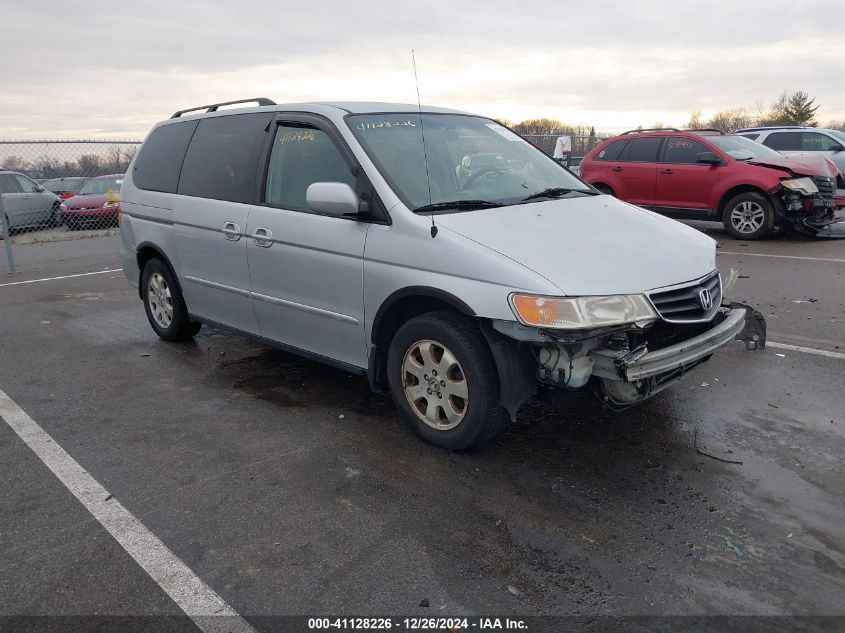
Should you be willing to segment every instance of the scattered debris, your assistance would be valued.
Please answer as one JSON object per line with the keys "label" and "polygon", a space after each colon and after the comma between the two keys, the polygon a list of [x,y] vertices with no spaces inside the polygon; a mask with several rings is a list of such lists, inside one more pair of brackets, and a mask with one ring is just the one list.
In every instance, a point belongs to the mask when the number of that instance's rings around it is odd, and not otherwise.
{"label": "scattered debris", "polygon": [[41,324],[50,324],[50,321],[41,321]]}
{"label": "scattered debris", "polygon": [[508,585],[507,588],[508,592],[515,596],[519,596],[522,594],[521,593],[517,588],[512,585]]}
{"label": "scattered debris", "polygon": [[420,608],[421,607],[427,608],[430,607],[430,601],[427,599],[422,599],[419,604]]}
{"label": "scattered debris", "polygon": [[702,382],[701,385],[701,387],[709,387],[710,385],[710,383],[706,382]]}
{"label": "scattered debris", "polygon": [[806,296],[804,296],[799,299],[793,301],[793,303],[799,304],[806,303],[814,303],[818,301],[818,299]]}
{"label": "scattered debris", "polygon": [[787,538],[792,538],[793,534],[794,533],[789,533],[787,536]]}
{"label": "scattered debris", "polygon": [[776,405],[774,405],[770,403],[767,403],[768,406],[772,408],[776,409],[780,408]]}
{"label": "scattered debris", "polygon": [[782,353],[776,353],[775,356],[782,357],[782,358],[787,356],[786,355]]}
{"label": "scattered debris", "polygon": [[151,355],[148,353],[144,353],[139,356],[143,357],[148,357]]}
{"label": "scattered debris", "polygon": [[108,501],[112,499],[113,497],[113,496],[110,492],[103,501]]}
{"label": "scattered debris", "polygon": [[745,555],[742,550],[737,546],[732,543],[728,540],[726,540],[726,549],[733,552],[737,556],[741,557]]}
{"label": "scattered debris", "polygon": [[338,414],[338,419],[342,420],[345,419],[345,415],[344,414],[340,414],[339,416]]}
{"label": "scattered debris", "polygon": [[732,460],[716,456],[703,451],[699,448],[697,442],[697,437],[698,431],[696,428],[694,435],[694,447],[697,453],[715,460],[726,463],[742,465],[743,462],[739,460]]}
{"label": "scattered debris", "polygon": [[738,279],[746,279],[750,278],[750,275],[740,275],[739,274]]}

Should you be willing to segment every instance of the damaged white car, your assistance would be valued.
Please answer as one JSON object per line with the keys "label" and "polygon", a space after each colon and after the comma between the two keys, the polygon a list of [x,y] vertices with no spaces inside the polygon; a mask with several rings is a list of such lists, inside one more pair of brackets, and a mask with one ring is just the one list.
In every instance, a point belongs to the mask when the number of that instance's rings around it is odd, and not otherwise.
{"label": "damaged white car", "polygon": [[765,322],[751,307],[725,302],[726,286],[715,264],[715,241],[685,225],[599,193],[511,131],[489,119],[447,110],[403,105],[346,103],[278,105],[261,98],[257,107],[219,111],[214,104],[198,115],[183,111],[153,129],[134,160],[121,190],[123,261],[127,277],[137,285],[153,330],[165,340],[188,339],[207,323],[367,376],[373,390],[389,390],[402,416],[429,442],[451,449],[464,449],[490,438],[540,388],[592,390],[608,407],[620,409],[640,402],[672,384],[737,338],[753,349],[765,346]]}

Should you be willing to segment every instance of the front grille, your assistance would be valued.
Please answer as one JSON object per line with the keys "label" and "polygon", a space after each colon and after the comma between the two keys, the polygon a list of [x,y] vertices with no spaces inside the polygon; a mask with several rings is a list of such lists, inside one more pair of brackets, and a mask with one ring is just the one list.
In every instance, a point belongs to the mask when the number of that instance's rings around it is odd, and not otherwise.
{"label": "front grille", "polygon": [[831,178],[823,176],[815,176],[813,179],[818,189],[821,196],[826,199],[832,199],[836,190],[836,178]]}
{"label": "front grille", "polygon": [[[708,276],[688,285],[667,290],[659,290],[646,293],[658,313],[666,322],[698,322],[711,320],[720,307],[722,299],[721,279],[717,271]],[[708,305],[708,296],[710,300]]]}

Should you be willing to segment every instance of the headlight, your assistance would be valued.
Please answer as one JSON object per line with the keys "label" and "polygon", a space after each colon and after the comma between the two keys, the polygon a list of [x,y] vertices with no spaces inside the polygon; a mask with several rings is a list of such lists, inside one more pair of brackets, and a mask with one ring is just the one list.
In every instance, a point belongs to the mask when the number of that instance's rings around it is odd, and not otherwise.
{"label": "headlight", "polygon": [[609,326],[656,318],[657,314],[643,295],[623,295],[568,297],[550,297],[516,294],[512,294],[510,298],[513,310],[520,322],[526,325],[547,328],[570,329],[582,329]]}
{"label": "headlight", "polygon": [[120,206],[118,201],[109,201],[104,203],[103,207],[106,208],[112,208]]}
{"label": "headlight", "polygon": [[787,179],[780,182],[786,188],[796,192],[802,195],[810,195],[818,192],[818,188],[812,179],[808,177],[803,177],[799,178]]}
{"label": "headlight", "polygon": [[59,206],[59,210],[62,212],[66,212],[68,209],[67,205],[65,203],[61,203]]}

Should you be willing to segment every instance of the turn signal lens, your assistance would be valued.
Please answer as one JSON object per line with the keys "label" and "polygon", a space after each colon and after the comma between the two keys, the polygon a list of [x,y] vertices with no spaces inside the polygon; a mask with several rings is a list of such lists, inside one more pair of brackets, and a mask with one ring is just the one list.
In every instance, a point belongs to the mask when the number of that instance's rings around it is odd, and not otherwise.
{"label": "turn signal lens", "polygon": [[575,297],[548,297],[531,295],[513,294],[510,299],[513,310],[520,322],[526,325],[555,329],[582,329],[609,326],[656,318],[657,314],[643,295],[618,295]]}

